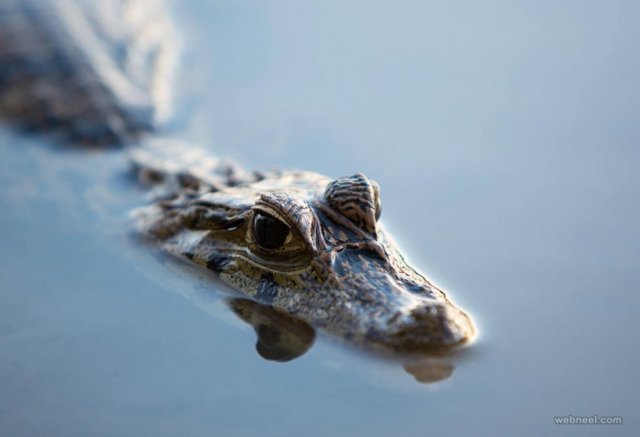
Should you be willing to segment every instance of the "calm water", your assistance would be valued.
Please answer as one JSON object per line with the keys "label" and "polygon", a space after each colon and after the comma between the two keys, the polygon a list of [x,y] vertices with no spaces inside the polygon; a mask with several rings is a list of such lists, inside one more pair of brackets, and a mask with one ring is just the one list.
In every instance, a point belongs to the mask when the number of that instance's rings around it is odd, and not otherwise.
{"label": "calm water", "polygon": [[[157,257],[132,239],[126,212],[144,197],[126,178],[121,154],[57,150],[42,139],[20,137],[4,128],[0,134],[0,435],[418,435],[639,435],[639,396],[640,220],[640,63],[638,52],[640,8],[637,2],[532,2],[527,5],[407,1],[382,5],[365,2],[316,2],[222,3],[199,1],[176,9],[186,33],[179,117],[190,140],[255,168],[301,168],[338,176],[361,170],[381,184],[385,225],[394,232],[413,264],[440,283],[477,320],[481,335],[466,355],[455,360],[452,376],[436,384],[422,384],[398,362],[390,362],[351,351],[321,336],[305,356],[285,363],[263,360],[256,352],[254,330],[234,316],[214,286]],[[554,416],[623,416],[623,425],[554,425]]]}

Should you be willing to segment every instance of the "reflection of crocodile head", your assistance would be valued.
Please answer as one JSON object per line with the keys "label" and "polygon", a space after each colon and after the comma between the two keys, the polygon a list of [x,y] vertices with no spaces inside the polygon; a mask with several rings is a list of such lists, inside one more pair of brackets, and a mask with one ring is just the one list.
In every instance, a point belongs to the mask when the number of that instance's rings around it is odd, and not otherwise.
{"label": "reflection of crocodile head", "polygon": [[142,230],[148,238],[159,242],[172,253],[183,256],[217,273],[223,281],[259,302],[271,305],[322,329],[355,343],[401,351],[444,349],[466,342],[475,331],[468,316],[451,302],[441,290],[407,264],[378,222],[381,210],[378,184],[361,174],[334,180],[311,172],[276,172],[226,186],[216,186],[200,178],[183,178],[178,194],[138,212]]}
{"label": "reflection of crocodile head", "polygon": [[311,347],[315,339],[315,330],[305,322],[290,316],[283,312],[247,299],[236,298],[229,301],[229,305],[236,315],[253,327],[257,336],[256,351],[264,358],[268,360],[285,362],[300,357]]}
{"label": "reflection of crocodile head", "polygon": [[428,384],[438,382],[450,378],[454,370],[453,360],[448,357],[433,356],[425,358],[415,363],[408,363],[404,365],[405,371],[413,376],[418,383]]}
{"label": "reflection of crocodile head", "polygon": [[[264,305],[249,299],[241,298],[234,298],[227,301],[229,306],[236,315],[245,322],[252,326],[257,336],[256,350],[261,357],[269,361],[286,362],[299,358],[306,353],[315,341],[315,330],[307,323],[269,305]],[[454,371],[453,354],[445,353],[436,353],[434,354],[402,357],[404,370],[413,376],[417,382],[427,384],[438,382],[449,378]]]}

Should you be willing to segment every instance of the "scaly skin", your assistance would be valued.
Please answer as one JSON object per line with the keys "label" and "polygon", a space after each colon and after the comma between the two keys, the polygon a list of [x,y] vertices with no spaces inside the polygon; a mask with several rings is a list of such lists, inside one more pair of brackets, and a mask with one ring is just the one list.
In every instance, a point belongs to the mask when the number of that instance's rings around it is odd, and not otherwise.
{"label": "scaly skin", "polygon": [[[136,168],[143,179],[163,182],[169,188],[155,205],[138,210],[136,214],[142,232],[148,240],[160,244],[164,249],[213,271],[228,285],[261,303],[271,305],[310,324],[354,343],[399,351],[434,350],[445,349],[467,342],[473,335],[474,329],[468,316],[448,299],[444,292],[408,265],[379,223],[380,201],[378,184],[361,174],[334,180],[313,172],[275,172],[267,174],[245,174],[215,160],[192,159],[188,167],[178,171],[174,161],[168,159],[165,168],[159,156],[172,153],[159,147],[152,150],[139,150],[133,153]],[[289,231],[287,241],[278,249],[265,249],[256,240],[254,216],[265,213],[285,224]]]}
{"label": "scaly skin", "polygon": [[[228,164],[182,147],[166,158],[159,155],[161,147],[134,148],[133,161],[142,179],[159,184],[156,193],[164,199],[137,212],[141,231],[147,239],[218,274],[230,286],[252,298],[352,342],[401,351],[444,349],[469,341],[474,331],[470,318],[455,306],[440,289],[408,265],[378,222],[381,210],[378,185],[361,174],[335,180],[310,172],[245,173]],[[148,8],[148,0],[90,2],[78,0],[0,0],[0,118],[30,129],[56,134],[64,142],[125,146],[136,145],[153,132],[167,100],[174,45],[171,21],[162,7]],[[271,249],[260,243],[255,230],[256,216],[267,216],[286,230],[286,239]],[[176,166],[175,159],[191,161]]]}

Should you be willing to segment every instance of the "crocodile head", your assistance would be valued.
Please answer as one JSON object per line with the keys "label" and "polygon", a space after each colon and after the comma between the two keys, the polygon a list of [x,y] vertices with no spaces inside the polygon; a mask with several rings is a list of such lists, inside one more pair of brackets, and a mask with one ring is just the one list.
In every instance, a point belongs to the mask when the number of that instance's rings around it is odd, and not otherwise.
{"label": "crocodile head", "polygon": [[160,242],[167,250],[212,270],[228,285],[259,302],[273,306],[324,330],[356,343],[399,351],[446,349],[465,342],[473,335],[474,329],[469,317],[449,300],[444,292],[407,264],[378,221],[381,210],[378,184],[361,174],[332,180],[319,174],[307,172],[278,172],[262,176],[255,181],[222,188],[198,187],[145,209],[139,215],[142,229],[149,238]]}

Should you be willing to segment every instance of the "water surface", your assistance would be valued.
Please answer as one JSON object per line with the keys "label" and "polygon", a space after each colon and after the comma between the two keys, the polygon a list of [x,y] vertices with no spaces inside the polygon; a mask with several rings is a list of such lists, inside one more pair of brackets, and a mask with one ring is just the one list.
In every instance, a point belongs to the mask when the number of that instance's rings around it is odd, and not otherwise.
{"label": "water surface", "polygon": [[[446,289],[478,322],[480,337],[442,383],[421,384],[399,364],[356,353],[321,336],[304,356],[285,363],[263,360],[256,352],[254,330],[234,316],[215,287],[180,270],[131,238],[127,212],[145,197],[125,176],[125,160],[118,152],[90,153],[52,147],[45,138],[25,138],[5,128],[0,136],[0,435],[334,435],[542,435],[638,435],[639,354],[637,344],[640,277],[639,258],[640,66],[637,53],[639,8],[636,2],[537,2],[532,4],[423,2],[375,4],[368,2],[270,2],[246,4],[201,1],[175,7],[186,32],[177,129],[193,142],[253,168],[296,168],[318,171],[335,177],[361,171],[381,183],[384,224],[393,231],[412,263]],[[623,425],[554,425],[554,416],[623,416]]]}

